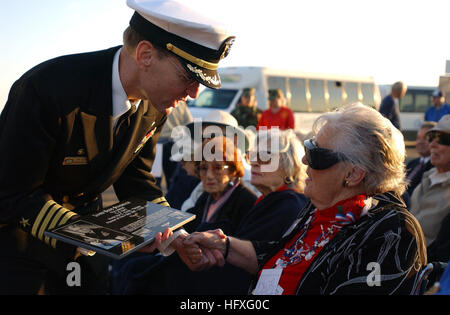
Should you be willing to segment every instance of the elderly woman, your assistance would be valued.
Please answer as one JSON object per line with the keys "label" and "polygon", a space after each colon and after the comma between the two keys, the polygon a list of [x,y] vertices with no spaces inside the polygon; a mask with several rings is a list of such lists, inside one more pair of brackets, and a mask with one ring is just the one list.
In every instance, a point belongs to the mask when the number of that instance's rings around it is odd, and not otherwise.
{"label": "elderly woman", "polygon": [[306,152],[303,162],[308,166],[305,193],[312,201],[298,216],[281,241],[264,242],[243,240],[227,236],[219,230],[192,234],[183,241],[190,249],[188,259],[183,260],[193,271],[216,265],[222,265],[226,262],[243,268],[256,276],[257,281],[252,290],[254,294],[408,294],[413,292],[419,271],[426,263],[426,251],[422,232],[418,223],[405,207],[403,202],[398,197],[405,191],[404,172],[404,145],[402,136],[392,124],[375,110],[361,104],[353,104],[335,112],[322,115],[314,124],[315,138],[304,141]]}
{"label": "elderly woman", "polygon": [[[196,175],[201,179],[202,192],[193,207],[185,210],[196,215],[195,220],[190,222],[181,229],[173,233],[158,246],[159,251],[165,256],[171,255],[179,245],[185,235],[200,228],[204,230],[220,228],[232,236],[243,218],[253,206],[257,198],[241,181],[244,171],[242,160],[242,155],[231,139],[223,136],[219,136],[206,140],[193,150],[198,152],[202,159],[193,163],[189,162],[188,165],[195,164]],[[137,254],[115,264],[112,272],[113,286],[113,294],[123,293],[140,280],[146,280],[144,275],[152,271],[156,268],[159,269],[170,265],[170,260],[163,259],[160,255]]]}
{"label": "elderly woman", "polygon": [[[307,202],[306,198],[303,194],[306,167],[301,162],[304,152],[302,145],[292,131],[282,131],[278,132],[259,132],[256,142],[260,145],[253,148],[250,157],[252,172],[251,183],[261,191],[261,197],[250,206],[235,229],[227,234],[241,238],[258,240],[262,241],[279,240]],[[252,279],[252,275],[242,269],[229,265],[222,268],[215,268],[199,273],[192,272],[179,260],[187,257],[182,240],[186,237],[183,232],[172,244],[178,253],[166,258],[164,263],[138,279],[134,278],[134,282],[124,293],[179,294],[246,294]],[[213,224],[217,227],[230,230],[227,221],[219,220],[215,223],[202,222],[196,227],[196,231],[204,231],[210,229]],[[200,171],[211,173],[212,163],[201,161],[200,166]],[[214,192],[210,189],[212,198]],[[205,217],[200,212],[198,216]]]}
{"label": "elderly woman", "polygon": [[222,136],[204,140],[203,144],[198,148],[203,154],[203,160],[196,162],[197,172],[200,178],[204,192],[199,198],[193,208],[186,211],[196,215],[196,219],[183,227],[190,232],[194,232],[201,223],[203,227],[221,226],[219,228],[226,229],[229,233],[233,233],[243,217],[253,205],[256,200],[256,196],[240,181],[244,174],[244,167],[242,161],[242,155],[240,151],[229,138]]}

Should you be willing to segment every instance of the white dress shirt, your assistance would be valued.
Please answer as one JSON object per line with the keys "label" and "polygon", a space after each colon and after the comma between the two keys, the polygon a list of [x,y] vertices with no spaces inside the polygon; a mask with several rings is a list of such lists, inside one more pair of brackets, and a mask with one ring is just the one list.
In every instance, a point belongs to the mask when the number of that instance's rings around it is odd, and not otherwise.
{"label": "white dress shirt", "polygon": [[[112,91],[113,113],[113,124],[115,129],[118,120],[119,120],[120,116],[127,112],[131,108],[132,104],[128,99],[128,97],[124,89],[120,79],[119,70],[119,62],[120,54],[122,49],[120,49],[116,52],[113,63],[112,76]],[[133,103],[137,108],[141,102],[139,100]]]}

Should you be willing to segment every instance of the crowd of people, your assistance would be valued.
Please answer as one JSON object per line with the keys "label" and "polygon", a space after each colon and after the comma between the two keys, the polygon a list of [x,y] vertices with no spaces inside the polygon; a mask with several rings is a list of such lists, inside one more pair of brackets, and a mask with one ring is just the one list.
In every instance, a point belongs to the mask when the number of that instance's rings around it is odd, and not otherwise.
{"label": "crowd of people", "polygon": [[[420,158],[405,166],[405,146],[398,119],[398,99],[405,95],[406,87],[401,81],[393,86],[391,95],[383,100],[380,111],[360,103],[345,105],[334,111],[323,113],[315,122],[310,136],[295,134],[294,115],[280,90],[267,90],[270,106],[264,111],[258,109],[254,92],[251,88],[244,90],[240,103],[232,113],[213,111],[201,122],[194,120],[184,105],[187,97],[197,98],[200,84],[213,89],[220,88],[219,62],[228,55],[235,39],[226,29],[175,1],[128,0],[127,4],[135,11],[124,34],[124,45],[97,52],[65,56],[44,62],[27,72],[14,84],[0,119],[0,253],[0,294],[227,294],[231,295],[360,294],[414,294],[426,292],[429,286],[422,287],[423,273],[429,262],[449,261],[450,184],[450,118],[440,92],[433,94],[435,108],[427,112],[426,120],[417,134],[417,150]],[[157,234],[153,243],[121,260],[111,261],[99,254],[91,255],[77,247],[48,237],[45,232],[86,215],[95,213],[102,208],[101,194],[112,185],[120,201],[133,197],[195,214],[195,220],[174,231],[169,228]],[[163,152],[163,167],[167,183],[166,192],[152,173],[158,139]],[[74,261],[81,265],[81,286],[67,286],[67,265]],[[179,141],[168,136],[172,128],[183,125],[190,135]],[[442,279],[441,293],[448,292],[448,269]],[[254,135],[241,127],[256,126]]]}
{"label": "crowd of people", "polygon": [[268,92],[268,100],[269,108],[263,111],[257,107],[257,101],[255,93],[255,88],[246,88],[243,92],[240,101],[231,113],[232,116],[235,117],[239,125],[245,128],[252,126],[258,130],[262,127],[270,128],[275,126],[282,130],[291,129],[295,129],[295,123],[293,111],[288,107],[286,105],[286,100],[282,90],[280,89],[270,89]]}
{"label": "crowd of people", "polygon": [[[313,139],[301,139],[290,129],[272,133],[270,129],[258,130],[252,145],[241,148],[249,152],[244,155],[231,139],[204,133],[204,142],[198,150],[203,150],[208,143],[215,143],[226,163],[215,161],[193,161],[194,153],[189,151],[181,165],[192,165],[191,175],[198,178],[201,194],[179,181],[175,184],[177,191],[193,190],[193,196],[188,197],[191,207],[182,210],[197,214],[197,219],[171,238],[174,254],[168,257],[149,255],[126,259],[123,265],[117,267],[114,275],[115,293],[122,294],[354,294],[412,294],[417,292],[421,274],[428,262],[447,262],[450,258],[448,227],[450,199],[448,185],[450,166],[449,138],[450,132],[450,115],[446,115],[438,122],[424,122],[418,131],[416,145],[420,157],[405,164],[405,146],[401,132],[387,119],[374,109],[362,104],[351,104],[333,112],[322,114],[314,124]],[[214,124],[221,127],[225,135],[225,126],[239,128],[232,115],[216,110],[206,120],[206,126]],[[378,264],[383,285],[368,285],[369,264]],[[255,191],[244,189],[246,182],[242,181],[246,169],[243,162],[251,167],[249,184]],[[277,137],[279,145],[275,150],[262,152],[261,148],[269,149],[270,137]],[[262,171],[263,167],[275,159],[280,165],[272,172]],[[275,273],[279,286],[268,289],[266,284]],[[226,152],[231,149],[239,154],[226,158]]]}

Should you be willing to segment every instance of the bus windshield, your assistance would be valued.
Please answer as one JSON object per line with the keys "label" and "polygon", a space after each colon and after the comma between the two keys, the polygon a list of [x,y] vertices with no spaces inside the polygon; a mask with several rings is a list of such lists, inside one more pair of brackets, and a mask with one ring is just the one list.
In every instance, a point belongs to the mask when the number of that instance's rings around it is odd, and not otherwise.
{"label": "bus windshield", "polygon": [[201,92],[197,99],[193,100],[194,101],[189,102],[189,106],[194,107],[205,108],[209,108],[224,109],[228,108],[231,103],[239,90],[225,89],[220,89],[218,90],[207,88]]}

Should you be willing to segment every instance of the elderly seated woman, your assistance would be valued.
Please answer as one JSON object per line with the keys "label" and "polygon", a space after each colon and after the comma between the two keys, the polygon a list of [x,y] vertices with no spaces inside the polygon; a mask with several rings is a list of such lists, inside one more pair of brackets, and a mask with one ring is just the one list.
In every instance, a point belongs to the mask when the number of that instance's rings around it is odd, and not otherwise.
{"label": "elderly seated woman", "polygon": [[312,201],[299,215],[282,239],[270,242],[248,241],[228,236],[219,230],[192,233],[184,240],[186,255],[183,260],[191,270],[200,270],[216,265],[233,264],[255,275],[255,281],[249,292],[256,294],[409,294],[414,291],[419,272],[426,263],[426,251],[423,233],[417,221],[409,212],[399,197],[405,190],[404,171],[404,146],[402,134],[375,110],[362,104],[354,104],[345,107],[336,112],[323,114],[315,123],[314,128],[316,136],[304,142],[306,151],[303,161],[308,167],[305,194]]}
{"label": "elderly seated woman", "polygon": [[244,168],[242,162],[242,155],[240,151],[229,138],[222,136],[204,140],[203,144],[198,148],[203,154],[203,160],[196,162],[197,172],[201,180],[204,192],[199,198],[193,208],[186,211],[196,215],[196,219],[183,227],[189,232],[195,231],[200,224],[206,227],[216,226],[219,225],[222,229],[226,229],[229,233],[233,233],[244,216],[253,205],[256,200],[255,194],[246,187],[240,180],[244,174]]}
{"label": "elderly seated woman", "polygon": [[[256,142],[260,144],[260,149],[254,148],[250,157],[252,169],[251,183],[261,191],[262,195],[258,200],[254,200],[237,226],[230,234],[236,237],[245,238],[263,241],[280,239],[292,222],[307,203],[307,199],[303,194],[306,167],[301,162],[304,150],[300,142],[292,131],[268,132],[260,132],[257,137]],[[252,275],[243,270],[230,265],[224,268],[215,268],[199,273],[192,272],[181,262],[180,257],[185,256],[183,239],[187,236],[176,231],[170,239],[176,238],[172,245],[177,251],[179,255],[175,254],[165,259],[164,263],[152,269],[151,273],[147,273],[134,278],[123,293],[180,294],[246,294],[252,279]],[[212,224],[204,221],[196,227],[196,231],[204,231],[210,229]],[[230,230],[229,225],[226,221],[221,220],[216,223],[216,227]],[[200,164],[200,171],[206,172],[206,164],[203,160]],[[213,166],[208,166],[208,174]],[[199,217],[204,215],[198,212]]]}
{"label": "elderly seated woman", "polygon": [[[244,171],[242,160],[242,155],[232,140],[223,136],[204,140],[197,149],[200,155],[204,152],[208,154],[200,161],[195,161],[197,173],[201,181],[203,191],[193,207],[185,210],[196,215],[195,219],[176,232],[168,239],[157,247],[164,256],[170,255],[174,250],[173,245],[177,243],[180,235],[184,235],[197,230],[200,225],[206,230],[219,228],[232,235],[242,219],[252,207],[258,197],[241,182]],[[141,273],[148,269],[151,270],[155,264],[159,264],[162,260],[161,256],[150,254],[143,254],[139,253],[113,264],[112,277],[113,286],[112,293],[117,294],[122,292],[124,286],[128,286],[129,277],[133,277],[135,273]]]}

